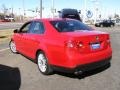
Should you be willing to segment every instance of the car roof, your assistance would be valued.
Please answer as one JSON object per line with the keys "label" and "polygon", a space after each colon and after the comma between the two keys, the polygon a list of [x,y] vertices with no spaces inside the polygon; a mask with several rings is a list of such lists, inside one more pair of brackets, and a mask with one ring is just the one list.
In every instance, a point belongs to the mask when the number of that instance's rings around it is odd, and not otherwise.
{"label": "car roof", "polygon": [[69,8],[67,9],[68,8],[64,9],[61,10],[63,14],[79,14],[77,10],[78,9],[71,9]]}

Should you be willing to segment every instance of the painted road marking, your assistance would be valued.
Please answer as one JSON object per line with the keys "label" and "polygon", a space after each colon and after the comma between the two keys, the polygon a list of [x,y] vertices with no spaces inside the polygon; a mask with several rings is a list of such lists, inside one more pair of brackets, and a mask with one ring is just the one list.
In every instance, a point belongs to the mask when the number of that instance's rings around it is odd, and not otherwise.
{"label": "painted road marking", "polygon": [[10,48],[4,48],[6,49],[1,49],[0,52],[3,52],[9,49]]}

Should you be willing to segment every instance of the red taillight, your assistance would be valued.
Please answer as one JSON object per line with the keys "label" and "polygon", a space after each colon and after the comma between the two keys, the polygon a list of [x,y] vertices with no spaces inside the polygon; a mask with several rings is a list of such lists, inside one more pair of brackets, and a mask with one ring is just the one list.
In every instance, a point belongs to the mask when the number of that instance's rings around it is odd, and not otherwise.
{"label": "red taillight", "polygon": [[107,41],[108,46],[112,47],[111,46],[111,43],[109,39]]}
{"label": "red taillight", "polygon": [[107,43],[110,47],[111,45],[109,44],[111,44],[109,35],[108,35],[107,39]]}
{"label": "red taillight", "polygon": [[108,38],[107,43],[110,43],[110,40]]}
{"label": "red taillight", "polygon": [[78,42],[77,45],[78,48],[82,48],[83,47],[83,43],[82,42]]}
{"label": "red taillight", "polygon": [[66,44],[67,47],[70,48],[82,48],[83,47],[83,43],[78,41],[68,41]]}
{"label": "red taillight", "polygon": [[74,46],[75,46],[73,41],[68,41],[67,43],[66,41],[66,46],[69,48],[74,48]]}

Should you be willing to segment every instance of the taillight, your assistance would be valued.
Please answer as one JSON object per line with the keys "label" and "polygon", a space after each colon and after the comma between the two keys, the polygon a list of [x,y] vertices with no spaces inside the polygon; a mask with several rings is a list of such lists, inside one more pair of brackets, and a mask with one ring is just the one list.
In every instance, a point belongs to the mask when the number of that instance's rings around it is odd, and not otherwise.
{"label": "taillight", "polygon": [[78,42],[77,46],[80,48],[84,47],[83,46],[83,43],[82,42]]}
{"label": "taillight", "polygon": [[69,48],[82,48],[83,47],[83,43],[79,41],[68,41],[67,43],[66,41],[66,46]]}
{"label": "taillight", "polygon": [[111,44],[109,35],[108,35],[107,39],[107,43],[110,47],[111,45],[109,44]]}
{"label": "taillight", "polygon": [[75,46],[73,41],[69,41],[67,42],[66,43],[66,47],[70,48],[74,48]]}
{"label": "taillight", "polygon": [[107,43],[110,43],[110,40],[108,38]]}

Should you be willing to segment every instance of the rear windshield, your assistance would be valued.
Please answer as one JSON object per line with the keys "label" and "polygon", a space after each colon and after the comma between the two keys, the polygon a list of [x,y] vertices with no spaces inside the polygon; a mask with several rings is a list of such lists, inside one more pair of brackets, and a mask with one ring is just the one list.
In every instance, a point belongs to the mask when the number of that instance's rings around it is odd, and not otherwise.
{"label": "rear windshield", "polygon": [[77,20],[59,20],[55,21],[51,21],[49,22],[53,25],[54,29],[55,27],[57,31],[60,32],[72,32],[80,30],[92,30],[91,27],[88,26]]}
{"label": "rear windshield", "polygon": [[75,14],[66,14],[62,17],[64,18],[68,18],[80,20],[80,19],[79,15]]}

